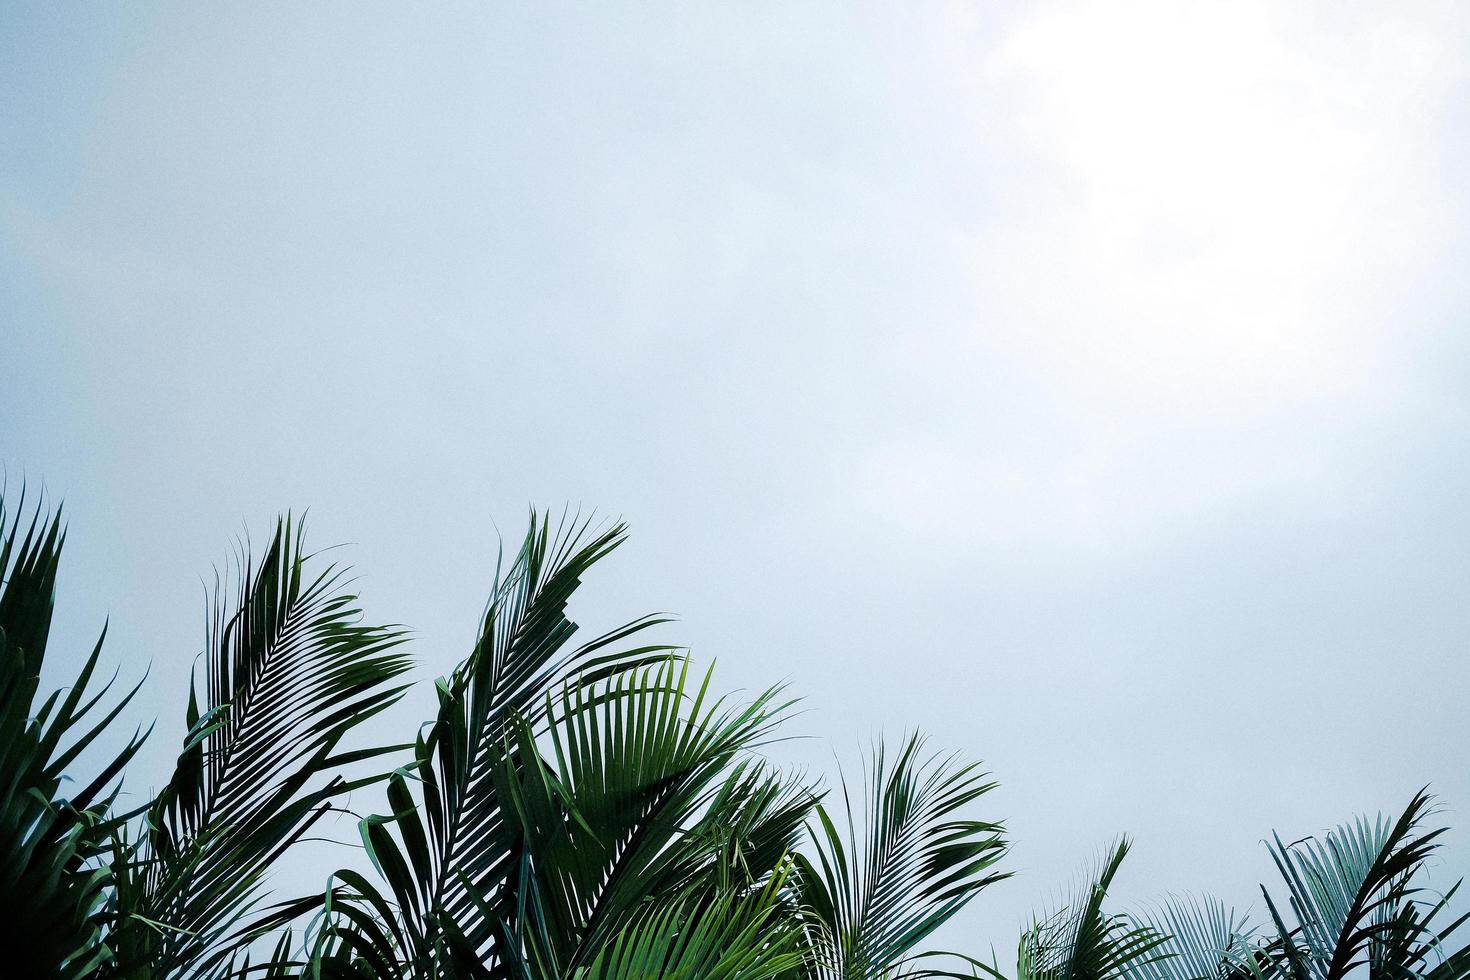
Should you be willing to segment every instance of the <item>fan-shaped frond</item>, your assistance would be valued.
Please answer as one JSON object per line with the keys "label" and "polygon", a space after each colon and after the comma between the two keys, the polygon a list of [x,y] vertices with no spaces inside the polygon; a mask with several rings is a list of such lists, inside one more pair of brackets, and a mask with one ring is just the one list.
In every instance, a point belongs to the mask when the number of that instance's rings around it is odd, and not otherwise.
{"label": "fan-shaped frond", "polygon": [[1172,896],[1158,907],[1129,916],[1134,925],[1167,938],[1158,947],[1156,956],[1132,960],[1124,965],[1122,973],[1129,980],[1220,980],[1231,975],[1249,972],[1249,960],[1254,948],[1254,931],[1242,916],[1214,897]]}
{"label": "fan-shaped frond", "polygon": [[1289,845],[1273,834],[1271,853],[1287,889],[1292,926],[1267,890],[1262,888],[1276,933],[1269,954],[1276,969],[1296,980],[1338,980],[1357,968],[1368,966],[1375,976],[1400,977],[1420,976],[1445,956],[1441,942],[1465,920],[1461,919],[1442,927],[1437,923],[1446,901],[1427,899],[1419,881],[1427,858],[1437,850],[1444,829],[1424,830],[1423,821],[1433,812],[1431,797],[1420,791],[1397,819],[1361,817],[1318,838],[1307,838]]}
{"label": "fan-shaped frond", "polygon": [[[731,869],[716,869],[710,860],[722,852],[698,846],[710,837],[709,805],[732,787],[723,778],[725,771],[767,734],[781,709],[773,689],[743,706],[710,697],[708,673],[691,689],[687,662],[676,660],[591,684],[569,683],[547,713],[552,722],[544,758],[534,741],[534,729],[526,722],[517,728],[515,750],[506,752],[502,796],[510,801],[519,869],[486,899],[496,908],[504,940],[499,955],[533,960],[539,976],[561,977],[579,968],[642,908],[691,891],[708,893],[710,884]],[[764,878],[775,864],[758,873]]]}

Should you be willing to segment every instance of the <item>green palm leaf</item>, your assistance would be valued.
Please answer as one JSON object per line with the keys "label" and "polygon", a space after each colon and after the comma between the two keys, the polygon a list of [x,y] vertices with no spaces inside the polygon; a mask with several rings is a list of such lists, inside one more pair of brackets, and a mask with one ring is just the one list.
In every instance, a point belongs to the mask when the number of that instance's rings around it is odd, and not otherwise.
{"label": "green palm leaf", "polygon": [[1420,791],[1396,820],[1360,818],[1319,838],[1309,838],[1287,845],[1274,835],[1271,854],[1287,888],[1289,907],[1296,924],[1291,927],[1269,892],[1262,888],[1276,933],[1269,952],[1274,969],[1296,980],[1338,980],[1357,968],[1368,967],[1374,975],[1395,978],[1420,976],[1432,970],[1430,964],[1454,959],[1444,949],[1444,940],[1466,920],[1461,918],[1440,926],[1448,896],[1430,901],[1418,881],[1428,858],[1439,848],[1444,828],[1425,830],[1422,823],[1433,812],[1431,797]]}
{"label": "green palm leaf", "polygon": [[1133,959],[1124,964],[1121,974],[1129,980],[1222,980],[1227,977],[1248,975],[1255,947],[1254,932],[1242,916],[1213,897],[1173,896],[1155,909],[1129,916],[1135,926],[1167,938],[1157,947],[1157,955]]}
{"label": "green palm leaf", "polygon": [[[1137,922],[1125,915],[1106,912],[1102,905],[1131,844],[1125,836],[1110,849],[1096,872],[1088,878],[1073,901],[1047,916],[1037,918],[1019,942],[1015,980],[1117,980],[1134,974],[1168,955],[1162,948],[1168,937],[1150,925]],[[997,969],[972,961],[973,965],[994,980],[1006,980]]]}
{"label": "green palm leaf", "polygon": [[330,800],[369,780],[347,781],[338,770],[397,748],[336,752],[349,730],[398,700],[406,686],[393,683],[411,664],[396,648],[404,639],[402,630],[361,625],[354,595],[345,591],[346,571],[332,564],[319,568],[305,550],[300,529],[287,517],[278,522],[269,546],[257,565],[243,561],[236,601],[229,606],[216,594],[201,682],[191,686],[186,739],[171,780],[149,809],[147,830],[132,858],[139,866],[139,885],[117,909],[121,976],[143,969],[158,977],[211,975],[230,954],[226,942],[258,899],[268,870],[324,813]]}
{"label": "green palm leaf", "polygon": [[[449,677],[438,681],[439,710],[414,743],[414,763],[393,774],[387,784],[391,813],[363,821],[363,840],[385,889],[351,873],[341,874],[335,914],[317,932],[332,937],[332,963],[357,954],[345,950],[358,942],[396,976],[429,977],[476,974],[496,944],[499,922],[487,901],[519,870],[520,855],[505,795],[505,770],[515,764],[516,734],[524,725],[541,732],[547,727],[548,694],[573,678],[591,683],[670,658],[672,647],[628,642],[665,619],[646,616],[579,645],[570,643],[578,627],[566,615],[566,606],[586,573],[624,540],[625,529],[621,523],[597,532],[588,521],[564,518],[558,526],[533,514],[529,531],[511,562],[497,566],[495,584],[473,652]],[[284,907],[281,914],[296,914],[311,906],[307,904]]]}
{"label": "green palm leaf", "polygon": [[944,975],[921,967],[916,947],[988,885],[1009,875],[991,870],[1006,851],[1001,824],[959,817],[960,811],[995,787],[976,764],[960,765],[947,758],[921,756],[923,741],[916,735],[906,739],[891,766],[882,745],[877,746],[865,775],[867,818],[863,843],[859,843],[860,829],[844,782],[847,834],[840,833],[825,806],[816,806],[818,825],[811,830],[815,858],[796,857],[801,901],[811,914],[810,940],[815,951],[811,975],[822,980],[881,980],[901,970],[908,976]]}
{"label": "green palm leaf", "polygon": [[[548,712],[551,723],[545,756],[538,750],[532,725],[522,722],[502,773],[502,797],[510,801],[518,867],[487,900],[494,909],[502,940],[496,957],[515,960],[535,976],[562,977],[576,972],[642,909],[679,897],[715,899],[723,885],[739,894],[754,882],[715,862],[724,855],[715,826],[729,830],[752,817],[751,800],[734,798],[745,786],[768,798],[770,783],[724,780],[725,771],[769,733],[782,708],[773,689],[744,706],[709,697],[710,673],[692,690],[687,662],[675,660],[590,684],[570,682]],[[751,876],[757,880],[768,878],[774,862]],[[710,807],[717,800],[732,808],[717,815]],[[778,823],[791,815],[778,807]]]}
{"label": "green palm leaf", "polygon": [[111,958],[102,929],[111,876],[104,860],[122,819],[111,812],[126,764],[133,758],[147,734],[136,732],[121,743],[85,782],[73,781],[69,771],[83,752],[100,742],[137,691],[136,685],[104,710],[101,706],[113,686],[111,681],[92,689],[103,643],[100,637],[71,686],[35,704],[51,626],[56,580],[64,538],[60,512],[48,516],[38,503],[22,537],[23,496],[16,517],[9,518],[0,492],[0,909],[0,948],[5,948],[8,966],[20,976],[83,977]]}
{"label": "green palm leaf", "polygon": [[797,920],[786,914],[781,895],[785,872],[777,874],[762,891],[747,895],[727,895],[710,902],[688,902],[659,906],[623,931],[602,948],[588,966],[569,974],[570,980],[765,980],[793,976],[803,961]]}

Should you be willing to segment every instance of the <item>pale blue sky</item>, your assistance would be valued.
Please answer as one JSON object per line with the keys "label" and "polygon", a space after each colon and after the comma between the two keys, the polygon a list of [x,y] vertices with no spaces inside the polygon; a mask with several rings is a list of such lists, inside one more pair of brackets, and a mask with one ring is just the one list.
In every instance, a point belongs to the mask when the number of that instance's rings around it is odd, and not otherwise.
{"label": "pale blue sky", "polygon": [[[527,504],[578,504],[630,520],[633,540],[591,584],[581,610],[592,623],[663,608],[683,617],[669,632],[736,688],[787,680],[811,709],[793,726],[822,740],[782,747],[783,757],[827,770],[875,733],[922,725],[936,744],[984,759],[1003,784],[988,812],[1009,818],[1019,879],[996,888],[946,934],[957,946],[1010,948],[1019,922],[1119,830],[1137,835],[1121,898],[1194,888],[1247,904],[1270,867],[1259,841],[1273,828],[1300,837],[1363,810],[1394,809],[1431,781],[1458,827],[1445,877],[1470,869],[1470,778],[1465,763],[1470,642],[1470,197],[1470,9],[1459,3],[914,3],[674,5],[5,5],[0,13],[0,461],[65,498],[72,520],[57,639],[64,667],[111,615],[110,652],[130,676],[153,664],[141,715],[164,719],[145,762],[157,782],[177,742],[184,681],[204,627],[200,583],[244,526],[261,534],[277,509],[310,507],[316,543],[350,542],[370,616],[413,625],[426,678],[464,654],[493,569],[496,526],[517,532]],[[393,723],[406,731],[430,699],[423,692]]]}

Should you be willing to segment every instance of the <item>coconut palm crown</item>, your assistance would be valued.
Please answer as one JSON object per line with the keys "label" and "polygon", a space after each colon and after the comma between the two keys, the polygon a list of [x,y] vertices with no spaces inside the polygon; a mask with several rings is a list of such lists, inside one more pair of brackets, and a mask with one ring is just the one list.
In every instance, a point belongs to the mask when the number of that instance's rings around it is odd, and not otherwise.
{"label": "coconut palm crown", "polygon": [[[872,980],[958,976],[1008,980],[1340,980],[1347,977],[1454,980],[1470,976],[1470,951],[1455,944],[1466,917],[1452,914],[1455,891],[1430,892],[1424,867],[1443,842],[1430,797],[1418,793],[1399,817],[1357,820],[1320,837],[1269,845],[1282,882],[1263,891],[1264,919],[1255,925],[1214,899],[1174,897],[1148,911],[1107,911],[1108,893],[1131,845],[1120,838],[1071,902],[1036,919],[1019,940],[1015,968],[930,946],[937,932],[988,887],[1007,877],[1004,824],[978,815],[995,783],[973,762],[929,751],[918,734],[874,748],[857,789],[840,778],[834,792],[766,757],[794,703],[778,686],[747,697],[720,694],[712,673],[655,636],[666,617],[642,616],[586,639],[566,611],[585,577],[625,540],[625,526],[533,513],[521,545],[501,561],[468,654],[433,686],[438,709],[402,742],[374,745],[364,725],[403,697],[412,663],[405,629],[365,623],[346,570],[307,549],[300,520],[280,517],[259,554],[246,553],[217,584],[184,709],[185,733],[163,787],[138,801],[121,788],[151,730],[124,719],[142,683],[103,678],[104,627],[71,682],[48,694],[41,689],[66,530],[61,514],[22,495],[13,510],[0,498],[0,977],[45,978],[384,978],[388,980]],[[348,794],[381,802],[355,821],[359,859],[297,898],[272,893],[273,875],[308,837],[340,826]]]}

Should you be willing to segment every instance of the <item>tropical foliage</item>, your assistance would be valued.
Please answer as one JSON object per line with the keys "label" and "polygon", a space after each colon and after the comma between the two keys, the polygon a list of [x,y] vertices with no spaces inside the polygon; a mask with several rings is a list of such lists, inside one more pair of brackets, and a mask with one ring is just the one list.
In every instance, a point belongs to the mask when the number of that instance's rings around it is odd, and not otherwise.
{"label": "tropical foliage", "polygon": [[[663,619],[647,616],[584,640],[566,610],[588,572],[621,544],[625,528],[534,515],[519,549],[502,561],[472,649],[434,688],[438,709],[404,744],[370,744],[361,726],[401,698],[411,663],[402,628],[364,624],[345,570],[306,550],[300,522],[282,517],[259,556],[246,555],[217,588],[183,719],[186,733],[164,788],[130,808],[119,791],[149,731],[124,727],[123,715],[140,686],[101,680],[101,637],[69,684],[49,694],[41,687],[65,531],[61,515],[23,497],[13,512],[0,500],[0,975],[74,978],[388,978],[404,980],[864,980],[952,976],[1010,980],[1336,980],[1349,976],[1457,980],[1470,974],[1470,952],[1453,944],[1465,919],[1450,914],[1453,895],[1427,891],[1424,866],[1442,842],[1430,798],[1420,793],[1397,819],[1358,820],[1321,837],[1269,845],[1281,882],[1263,890],[1264,920],[1255,926],[1214,899],[1174,897],[1151,911],[1109,911],[1108,894],[1130,846],[1120,838],[1070,901],[1036,919],[1019,939],[1015,968],[930,948],[937,930],[1006,872],[1003,825],[976,815],[994,784],[976,764],[928,752],[918,734],[875,749],[857,788],[839,778],[833,792],[773,765],[764,755],[793,703],[777,688],[746,698],[719,695],[711,671],[697,669],[682,650],[651,638]],[[355,792],[376,794],[380,812],[357,818],[362,861],[337,871],[314,894],[272,899],[271,874]]]}

